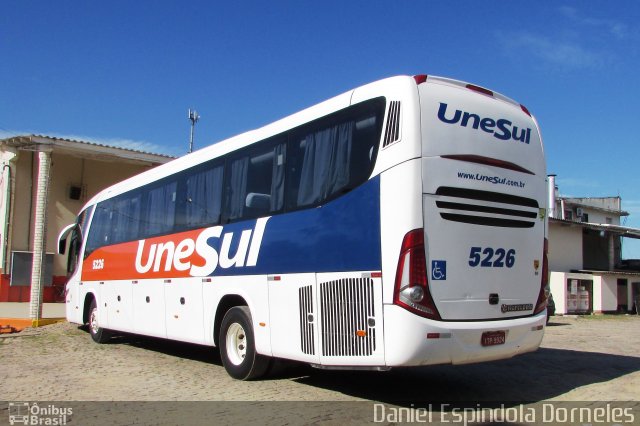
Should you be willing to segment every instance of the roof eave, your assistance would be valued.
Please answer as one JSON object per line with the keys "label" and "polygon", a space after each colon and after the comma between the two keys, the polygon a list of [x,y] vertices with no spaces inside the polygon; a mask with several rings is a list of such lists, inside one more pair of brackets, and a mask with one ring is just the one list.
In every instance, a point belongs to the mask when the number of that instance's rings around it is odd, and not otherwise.
{"label": "roof eave", "polygon": [[608,224],[601,224],[586,222],[579,222],[570,220],[554,218],[550,218],[550,223],[555,223],[566,226],[576,226],[588,229],[591,229],[599,231],[605,231],[624,237],[640,239],[640,229]]}
{"label": "roof eave", "polygon": [[176,158],[165,154],[158,154],[131,149],[100,144],[91,142],[52,137],[41,135],[21,135],[0,140],[9,146],[21,150],[37,150],[39,146],[48,146],[54,149],[60,149],[72,154],[94,156],[109,157],[144,163],[161,164],[172,160]]}

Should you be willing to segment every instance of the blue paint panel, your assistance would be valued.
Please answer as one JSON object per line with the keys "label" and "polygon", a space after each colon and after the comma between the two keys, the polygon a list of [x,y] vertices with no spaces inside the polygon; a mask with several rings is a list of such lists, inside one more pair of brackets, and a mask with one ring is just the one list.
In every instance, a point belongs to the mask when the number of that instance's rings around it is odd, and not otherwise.
{"label": "blue paint panel", "polygon": [[[380,224],[380,178],[376,177],[350,192],[320,207],[274,216],[267,222],[258,259],[257,266],[225,269],[218,267],[212,275],[219,276],[261,274],[278,274],[312,272],[333,272],[381,269]],[[254,228],[256,222],[255,220],[226,225],[223,233],[234,232],[233,243],[229,253],[235,254],[242,230]],[[211,239],[210,243],[219,253],[220,239]]]}

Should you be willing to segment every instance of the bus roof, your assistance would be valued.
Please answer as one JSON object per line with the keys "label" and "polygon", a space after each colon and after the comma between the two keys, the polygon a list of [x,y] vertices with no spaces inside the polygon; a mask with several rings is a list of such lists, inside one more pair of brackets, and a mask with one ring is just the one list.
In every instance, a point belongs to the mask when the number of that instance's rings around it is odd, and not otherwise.
{"label": "bus roof", "polygon": [[[465,82],[449,78],[433,76],[413,76],[403,75],[379,80],[341,94],[264,126],[212,144],[159,166],[136,175],[106,188],[94,196],[83,206],[83,210],[89,206],[112,197],[197,165],[291,129],[313,120],[330,114],[351,105],[354,92],[364,88],[387,87],[399,85],[416,85],[422,77],[430,83],[469,88],[486,94],[490,92],[494,98],[506,102],[522,107],[525,112],[530,115],[522,105],[503,95]],[[366,90],[368,94],[376,91]],[[374,96],[382,96],[381,92]]]}

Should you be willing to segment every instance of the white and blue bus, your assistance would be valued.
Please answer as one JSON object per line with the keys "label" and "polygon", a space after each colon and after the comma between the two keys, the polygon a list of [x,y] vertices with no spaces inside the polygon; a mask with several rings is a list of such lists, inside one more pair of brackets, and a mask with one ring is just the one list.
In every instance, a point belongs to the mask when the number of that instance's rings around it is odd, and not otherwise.
{"label": "white and blue bus", "polygon": [[377,369],[447,363],[460,364],[500,359],[535,350],[542,340],[546,315],[547,279],[546,242],[546,173],[541,136],[536,121],[524,106],[488,89],[450,79],[422,75],[389,78],[362,86],[264,127],[215,144],[107,188],[91,199],[59,238],[59,251],[68,253],[69,279],[66,288],[66,312],[68,321],[87,325],[95,342],[104,342],[115,330],[219,347],[226,372],[236,379],[260,378],[273,358],[301,361],[322,368]]}

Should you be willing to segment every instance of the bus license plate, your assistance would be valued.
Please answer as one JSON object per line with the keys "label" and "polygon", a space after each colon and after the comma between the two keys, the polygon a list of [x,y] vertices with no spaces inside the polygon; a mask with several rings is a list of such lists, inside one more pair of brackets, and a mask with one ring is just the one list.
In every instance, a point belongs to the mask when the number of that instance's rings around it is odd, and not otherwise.
{"label": "bus license plate", "polygon": [[505,331],[493,331],[489,332],[484,332],[481,337],[481,342],[482,346],[491,346],[505,344],[506,339],[506,335]]}

